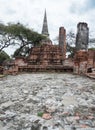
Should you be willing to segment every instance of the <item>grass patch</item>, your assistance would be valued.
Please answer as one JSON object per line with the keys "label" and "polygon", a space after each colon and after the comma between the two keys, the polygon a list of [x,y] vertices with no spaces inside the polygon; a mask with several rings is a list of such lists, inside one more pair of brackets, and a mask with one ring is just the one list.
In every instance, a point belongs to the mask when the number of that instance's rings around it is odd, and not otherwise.
{"label": "grass patch", "polygon": [[37,116],[42,117],[44,113],[43,112],[39,112],[38,111]]}

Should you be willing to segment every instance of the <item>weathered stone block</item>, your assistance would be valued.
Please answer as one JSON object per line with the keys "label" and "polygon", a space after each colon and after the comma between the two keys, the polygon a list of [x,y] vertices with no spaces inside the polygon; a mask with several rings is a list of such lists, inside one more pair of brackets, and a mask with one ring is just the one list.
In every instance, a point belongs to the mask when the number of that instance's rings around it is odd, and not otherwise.
{"label": "weathered stone block", "polygon": [[81,22],[77,25],[77,29],[76,42],[76,49],[79,50],[88,50],[88,46],[89,36],[89,31],[88,24],[87,23],[83,23],[83,21],[81,24]]}

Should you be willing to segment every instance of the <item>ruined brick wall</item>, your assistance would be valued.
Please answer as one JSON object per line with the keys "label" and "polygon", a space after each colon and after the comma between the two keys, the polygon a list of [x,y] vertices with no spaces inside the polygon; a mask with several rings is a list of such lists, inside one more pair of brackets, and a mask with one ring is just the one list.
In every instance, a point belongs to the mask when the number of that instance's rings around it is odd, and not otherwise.
{"label": "ruined brick wall", "polygon": [[74,73],[79,74],[83,74],[87,72],[87,68],[88,56],[88,52],[87,51],[79,50],[81,51],[77,51],[74,58]]}
{"label": "ruined brick wall", "polygon": [[95,67],[95,51],[94,54],[94,59],[93,57],[94,65],[94,69]]}
{"label": "ruined brick wall", "polygon": [[64,60],[64,64],[62,65],[72,67],[74,66],[74,61],[72,60],[74,59],[68,58]]}
{"label": "ruined brick wall", "polygon": [[43,45],[40,47],[33,47],[31,50],[31,52],[28,58],[28,64],[30,65],[34,65],[32,64],[37,65],[41,65],[45,66],[52,65],[61,65],[62,63],[62,51],[60,47],[55,45]]}
{"label": "ruined brick wall", "polygon": [[95,66],[95,50],[88,50],[88,68],[94,68]]}
{"label": "ruined brick wall", "polygon": [[0,74],[3,74],[3,68],[4,67],[0,66]]}
{"label": "ruined brick wall", "polygon": [[7,66],[8,67],[3,69],[3,74],[12,74],[13,75],[18,73],[18,65],[15,65],[14,63],[12,64],[7,65]]}
{"label": "ruined brick wall", "polygon": [[60,27],[59,30],[59,46],[62,48],[63,60],[66,59],[66,31],[64,27]]}
{"label": "ruined brick wall", "polygon": [[15,60],[15,65],[22,66],[27,66],[27,63],[23,57],[17,57]]}
{"label": "ruined brick wall", "polygon": [[88,50],[88,46],[89,36],[89,31],[88,24],[86,23],[80,23],[77,25],[77,29],[76,42],[76,50]]}
{"label": "ruined brick wall", "polygon": [[95,50],[90,50],[86,51],[80,50],[81,51],[77,51],[74,58],[74,73],[79,74],[83,73],[87,73],[89,69],[91,69],[95,67]]}

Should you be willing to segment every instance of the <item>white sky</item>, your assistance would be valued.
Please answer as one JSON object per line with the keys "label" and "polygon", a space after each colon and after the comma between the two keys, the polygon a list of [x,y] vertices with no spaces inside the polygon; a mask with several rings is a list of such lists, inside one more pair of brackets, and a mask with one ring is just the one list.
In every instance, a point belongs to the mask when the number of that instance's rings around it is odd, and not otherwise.
{"label": "white sky", "polygon": [[[59,27],[62,26],[64,26],[67,31],[72,30],[75,32],[77,31],[77,24],[80,22],[87,22],[90,29],[90,32],[94,32],[93,35],[95,37],[95,15],[95,0],[0,0],[0,21],[4,23],[8,23],[10,22],[15,23],[19,22],[23,24],[28,26],[38,32],[41,33],[44,14],[45,9],[45,7],[47,11],[47,15],[48,25],[50,37],[52,40],[55,39],[56,36],[58,36]],[[13,49],[9,52],[7,53],[12,53],[13,51]]]}

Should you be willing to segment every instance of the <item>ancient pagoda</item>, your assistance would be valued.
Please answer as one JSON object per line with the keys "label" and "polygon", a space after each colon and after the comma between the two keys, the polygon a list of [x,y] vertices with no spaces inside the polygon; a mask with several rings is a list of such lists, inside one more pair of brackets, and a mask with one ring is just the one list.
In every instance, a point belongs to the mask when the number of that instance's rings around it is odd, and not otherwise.
{"label": "ancient pagoda", "polygon": [[48,27],[47,18],[46,10],[45,10],[43,22],[42,33],[44,35],[48,37],[49,37]]}

